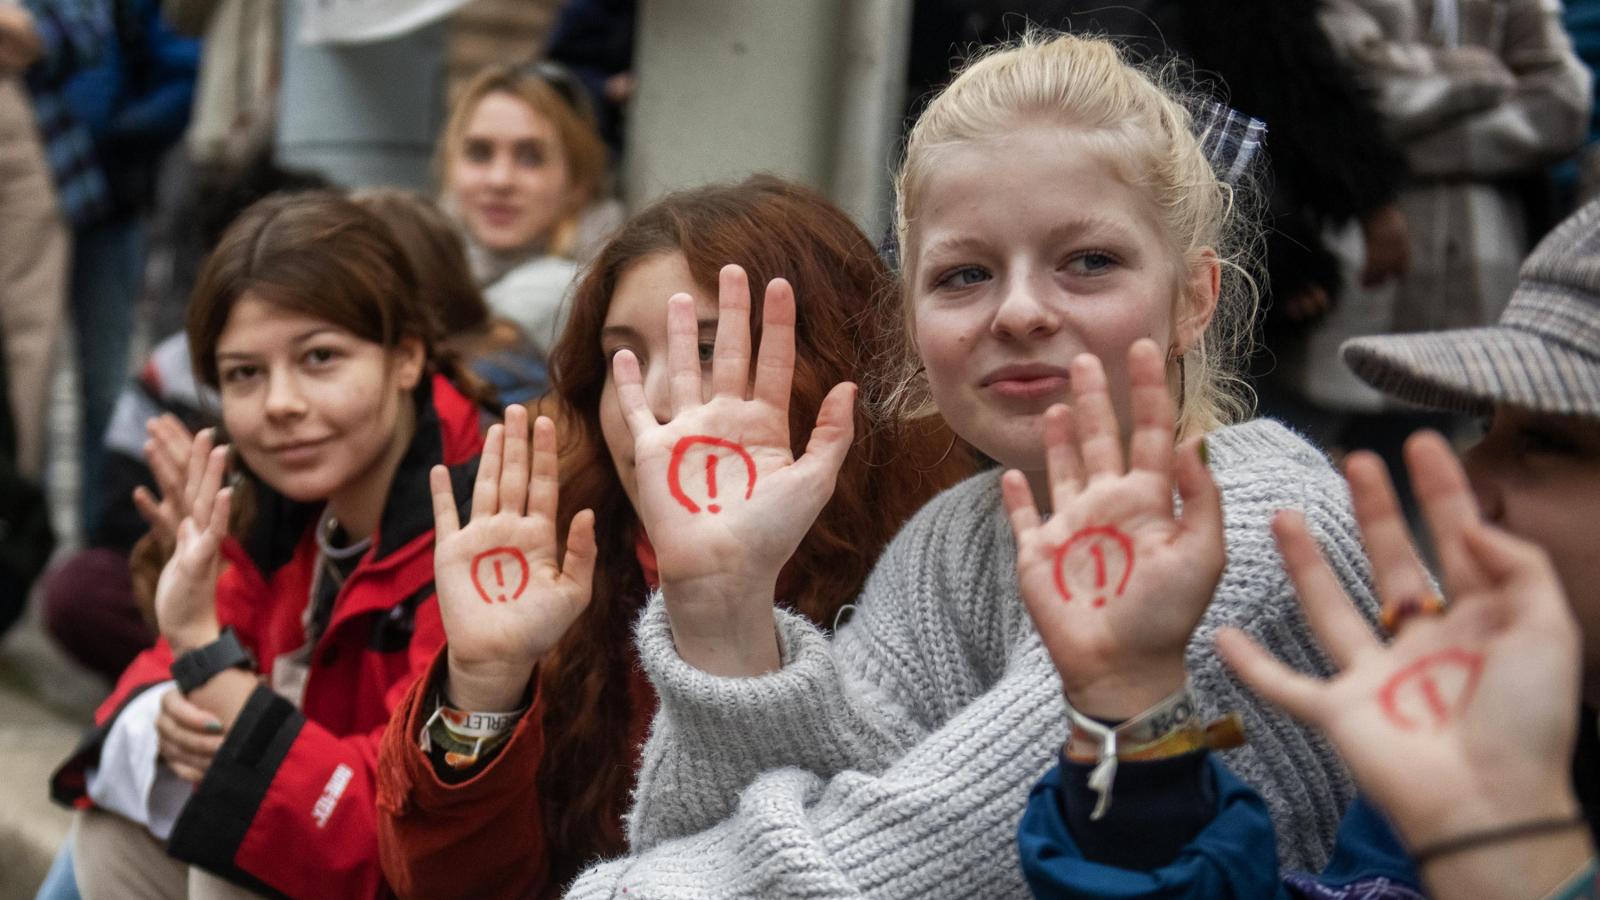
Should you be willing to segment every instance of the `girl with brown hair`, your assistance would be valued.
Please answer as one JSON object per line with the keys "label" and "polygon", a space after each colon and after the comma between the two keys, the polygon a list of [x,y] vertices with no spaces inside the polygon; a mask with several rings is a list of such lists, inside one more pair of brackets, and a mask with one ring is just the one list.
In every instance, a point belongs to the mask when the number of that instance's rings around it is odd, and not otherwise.
{"label": "girl with brown hair", "polygon": [[466,84],[452,106],[438,146],[438,165],[443,207],[456,218],[465,236],[473,271],[493,310],[521,326],[545,358],[560,336],[564,300],[595,239],[588,229],[605,180],[606,151],[578,94],[563,91],[560,77],[546,70],[498,66],[484,70]]}
{"label": "girl with brown hair", "polygon": [[[569,328],[552,357],[555,391],[541,408],[561,424],[561,450],[546,420],[533,428],[529,516],[520,516],[521,497],[528,460],[527,421],[513,410],[503,437],[491,433],[485,459],[506,459],[498,506],[481,487],[470,526],[440,541],[438,581],[449,644],[392,719],[380,760],[381,841],[386,874],[402,897],[555,895],[583,864],[624,850],[623,819],[655,697],[638,664],[630,627],[657,580],[650,540],[638,523],[632,449],[611,375],[611,357],[627,349],[642,361],[649,400],[663,417],[670,407],[666,359],[668,297],[698,309],[701,357],[708,365],[717,325],[717,285],[786,279],[799,299],[792,318],[796,358],[788,419],[794,452],[804,449],[831,385],[867,372],[886,323],[873,313],[875,294],[893,286],[872,245],[844,214],[809,190],[766,176],[735,185],[710,187],[671,195],[633,217],[602,250],[576,294]],[[864,408],[853,412],[853,433],[832,499],[785,566],[781,603],[823,627],[830,628],[900,524],[927,499],[971,470],[971,459],[937,419],[908,427],[875,421]],[[481,552],[516,544],[511,528],[541,523],[546,571],[555,570],[555,535],[574,529],[567,552],[587,541],[591,510],[597,554],[592,595],[569,585],[537,603],[527,596],[491,602],[463,583],[468,544]],[[457,753],[439,710],[502,711],[520,708],[505,730]],[[730,497],[741,482],[737,461],[701,456],[693,479],[721,478]],[[447,485],[435,482],[436,509],[450,506]],[[763,304],[756,298],[750,313],[759,323]]]}
{"label": "girl with brown hair", "polygon": [[[264,199],[239,218],[204,265],[188,313],[188,335],[197,379],[218,391],[228,448],[209,430],[194,439],[175,551],[162,572],[154,603],[160,641],[131,664],[96,717],[98,727],[54,778],[54,795],[83,808],[75,824],[74,870],[84,896],[213,896],[245,890],[295,896],[376,897],[382,890],[374,817],[377,744],[390,712],[445,638],[433,592],[433,530],[425,478],[437,464],[465,483],[481,450],[477,403],[450,352],[440,349],[439,317],[419,296],[410,264],[388,228],[372,214],[336,194],[310,193]],[[228,456],[239,474],[223,488]]]}

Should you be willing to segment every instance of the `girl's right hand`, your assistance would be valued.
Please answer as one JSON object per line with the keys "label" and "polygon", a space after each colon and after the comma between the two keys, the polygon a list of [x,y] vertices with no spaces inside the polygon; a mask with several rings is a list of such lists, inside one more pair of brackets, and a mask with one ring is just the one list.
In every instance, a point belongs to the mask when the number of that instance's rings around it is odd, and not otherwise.
{"label": "girl's right hand", "polygon": [[571,521],[564,560],[559,556],[557,537],[558,470],[555,425],[546,417],[535,421],[530,461],[527,409],[516,404],[507,408],[504,425],[492,426],[485,441],[472,498],[470,522],[461,528],[447,468],[436,465],[430,473],[436,530],[435,585],[448,644],[448,698],[452,705],[472,711],[501,712],[514,710],[525,691],[537,661],[557,643],[589,603],[596,553],[593,512],[583,509]]}
{"label": "girl's right hand", "polygon": [[669,299],[667,366],[671,397],[671,420],[660,423],[647,402],[639,362],[629,350],[618,351],[613,362],[617,395],[633,439],[639,515],[655,551],[661,585],[679,654],[693,666],[719,675],[753,675],[777,666],[776,636],[771,611],[777,578],[830,497],[853,436],[854,384],[837,384],[822,402],[804,454],[795,459],[791,449],[789,407],[795,358],[795,302],[792,288],[780,278],[766,287],[759,355],[751,366],[750,284],[740,266],[722,268],[709,400],[703,395],[694,299],[682,293]]}

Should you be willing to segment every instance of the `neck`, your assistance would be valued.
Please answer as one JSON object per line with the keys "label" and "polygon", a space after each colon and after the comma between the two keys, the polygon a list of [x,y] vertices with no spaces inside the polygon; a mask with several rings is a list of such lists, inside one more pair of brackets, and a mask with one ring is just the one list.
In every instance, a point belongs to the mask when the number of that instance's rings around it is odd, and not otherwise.
{"label": "neck", "polygon": [[415,432],[415,408],[408,394],[400,400],[402,404],[394,433],[383,455],[368,472],[350,484],[344,486],[328,499],[328,509],[351,541],[360,541],[372,536],[377,530],[396,471],[410,444]]}

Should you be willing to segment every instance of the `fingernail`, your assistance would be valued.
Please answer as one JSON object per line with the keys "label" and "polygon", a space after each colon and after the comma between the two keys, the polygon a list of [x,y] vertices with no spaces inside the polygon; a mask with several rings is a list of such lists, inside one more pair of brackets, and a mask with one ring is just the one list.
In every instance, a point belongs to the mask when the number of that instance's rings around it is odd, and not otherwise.
{"label": "fingernail", "polygon": [[1202,438],[1198,445],[1198,454],[1202,464],[1208,467],[1210,461],[1208,444],[1206,439]]}
{"label": "fingernail", "polygon": [[206,723],[205,729],[208,733],[217,734],[221,733],[223,729],[222,723],[218,720],[211,720]]}

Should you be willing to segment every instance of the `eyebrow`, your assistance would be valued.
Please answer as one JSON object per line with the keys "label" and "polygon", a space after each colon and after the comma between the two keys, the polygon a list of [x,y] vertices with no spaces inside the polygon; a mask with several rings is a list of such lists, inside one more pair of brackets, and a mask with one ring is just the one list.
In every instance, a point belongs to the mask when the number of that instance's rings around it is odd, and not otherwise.
{"label": "eyebrow", "polygon": [[[342,330],[333,326],[316,326],[291,338],[290,344],[300,344],[325,333],[336,333]],[[223,351],[219,350],[216,355],[218,360],[231,359],[254,359],[262,354],[237,351]]]}
{"label": "eyebrow", "polygon": [[[1074,218],[1051,227],[1044,236],[1049,243],[1080,238],[1088,233],[1095,232],[1108,233],[1108,239],[1131,243],[1134,239],[1133,229],[1123,220],[1097,215],[1091,215]],[[976,251],[986,248],[989,242],[977,234],[967,232],[939,238],[930,243],[921,251],[921,255],[958,254]]]}

